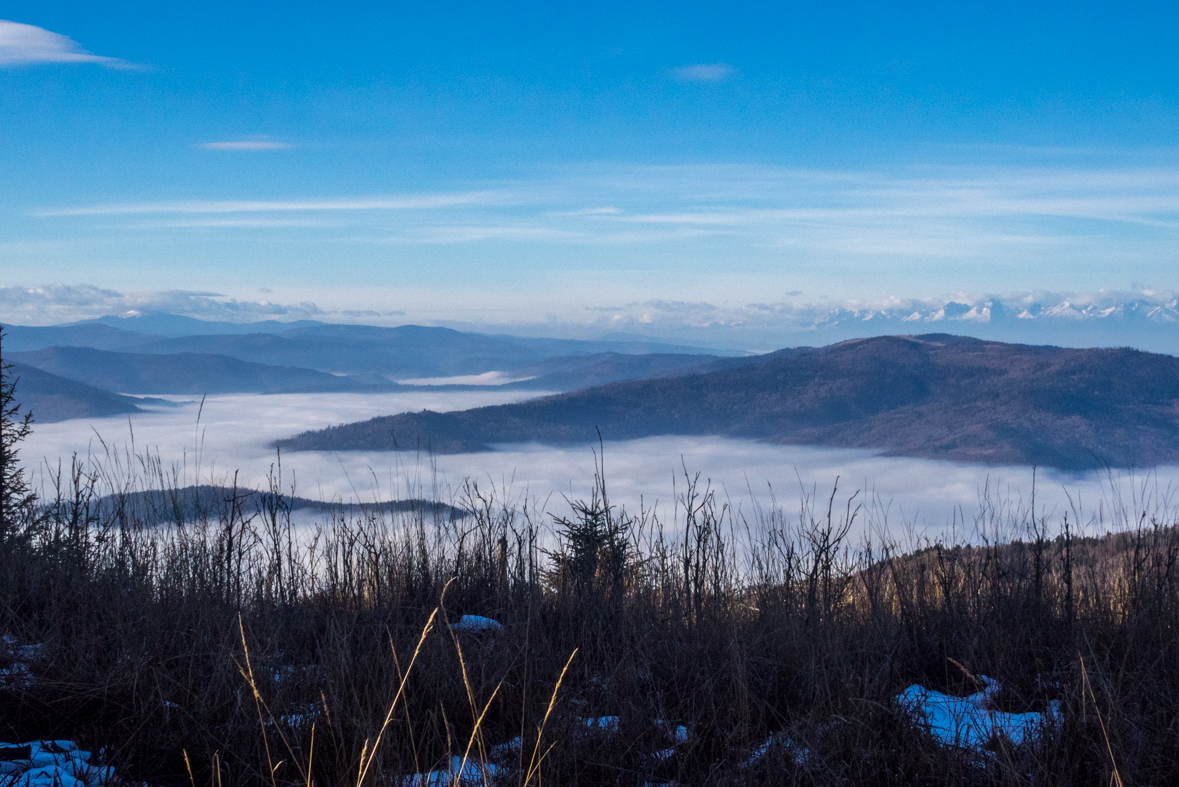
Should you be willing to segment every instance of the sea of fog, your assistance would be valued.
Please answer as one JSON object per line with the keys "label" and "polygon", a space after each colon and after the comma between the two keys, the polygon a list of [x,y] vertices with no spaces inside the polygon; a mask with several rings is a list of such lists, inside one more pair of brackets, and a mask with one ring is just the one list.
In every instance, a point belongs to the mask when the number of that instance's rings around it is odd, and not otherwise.
{"label": "sea of fog", "polygon": [[[775,505],[795,515],[804,496],[824,511],[838,478],[837,506],[844,507],[850,494],[865,505],[856,528],[884,529],[900,540],[947,534],[978,541],[979,512],[986,510],[988,523],[1030,509],[1034,474],[1030,467],[977,465],[921,459],[886,457],[872,451],[776,445],[716,437],[661,437],[604,443],[605,472],[611,501],[636,512],[641,505],[667,520],[686,487],[685,475],[699,476],[701,488],[711,488],[719,500],[748,518]],[[99,460],[116,479],[141,472],[143,457],[155,457],[184,483],[227,483],[236,472],[239,485],[262,488],[277,461],[273,441],[302,431],[384,415],[426,409],[442,411],[513,402],[538,395],[534,392],[484,390],[365,394],[219,395],[204,400],[170,397],[175,406],[118,418],[81,419],[35,426],[20,454],[40,486],[74,455]],[[299,496],[339,502],[360,502],[435,495],[448,502],[469,478],[517,503],[528,500],[552,513],[567,513],[566,499],[588,498],[593,482],[598,446],[552,447],[531,444],[502,446],[495,452],[434,456],[372,451],[287,453],[281,457],[284,489],[294,483]],[[1091,533],[1122,525],[1142,513],[1166,510],[1179,486],[1179,467],[1169,466],[1150,471],[1076,474],[1039,469],[1034,478],[1035,510],[1055,527],[1066,513]]]}

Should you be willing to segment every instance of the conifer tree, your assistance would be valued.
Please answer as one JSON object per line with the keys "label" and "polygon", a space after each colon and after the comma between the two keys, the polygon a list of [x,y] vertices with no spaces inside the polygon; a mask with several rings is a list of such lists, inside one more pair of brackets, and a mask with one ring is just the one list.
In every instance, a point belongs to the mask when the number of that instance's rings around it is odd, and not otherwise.
{"label": "conifer tree", "polygon": [[35,495],[31,490],[17,456],[19,443],[30,433],[32,420],[30,412],[21,413],[21,408],[16,399],[16,387],[19,380],[13,376],[13,367],[3,358],[3,331],[0,327],[0,543],[4,543],[31,511],[35,500]]}

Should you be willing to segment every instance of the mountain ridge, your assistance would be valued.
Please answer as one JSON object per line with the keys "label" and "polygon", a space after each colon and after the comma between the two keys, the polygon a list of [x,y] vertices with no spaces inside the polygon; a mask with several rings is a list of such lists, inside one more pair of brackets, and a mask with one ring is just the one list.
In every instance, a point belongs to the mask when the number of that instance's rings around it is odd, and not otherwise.
{"label": "mountain ridge", "polygon": [[[14,326],[6,328],[5,352],[30,352],[57,347],[84,347],[106,351],[161,355],[192,353],[227,356],[251,363],[301,368],[338,375],[376,374],[393,378],[436,378],[476,375],[492,371],[510,371],[557,357],[590,355],[611,352],[624,355],[667,354],[719,356],[733,354],[680,345],[669,345],[639,337],[625,341],[597,341],[507,336],[460,332],[450,328],[408,325],[390,327],[318,323],[313,321],[251,323],[218,333],[227,324],[211,323],[168,315],[155,315],[156,322],[139,322],[131,318],[109,317],[87,322],[48,327]],[[158,324],[167,335],[125,330],[125,327],[148,329]],[[191,333],[177,333],[187,325]]]}
{"label": "mountain ridge", "polygon": [[[16,398],[24,412],[31,412],[36,423],[52,423],[76,418],[93,417],[105,417],[143,412],[140,405],[150,403],[143,400],[117,394],[14,361],[11,370],[12,376],[16,381]],[[149,402],[153,404],[162,404],[162,402]]]}
{"label": "mountain ridge", "polygon": [[513,404],[447,413],[404,413],[297,435],[276,443],[285,450],[388,450],[420,444],[440,453],[485,450],[493,444],[530,441],[561,444],[593,441],[599,428],[606,439],[627,439],[668,434],[732,436],[780,443],[879,449],[887,454],[991,463],[1035,464],[1073,470],[1090,469],[1103,462],[1118,466],[1143,466],[1179,460],[1179,358],[1128,349],[1076,349],[1003,343],[943,334],[852,339],[822,348],[792,348],[772,353],[740,366],[703,373],[625,382]]}
{"label": "mountain ridge", "polygon": [[222,355],[202,353],[178,353],[169,355],[117,352],[75,347],[52,347],[36,351],[8,353],[8,357],[44,371],[105,390],[141,394],[294,393],[396,391],[403,387],[391,382],[360,381],[309,369],[254,363]]}

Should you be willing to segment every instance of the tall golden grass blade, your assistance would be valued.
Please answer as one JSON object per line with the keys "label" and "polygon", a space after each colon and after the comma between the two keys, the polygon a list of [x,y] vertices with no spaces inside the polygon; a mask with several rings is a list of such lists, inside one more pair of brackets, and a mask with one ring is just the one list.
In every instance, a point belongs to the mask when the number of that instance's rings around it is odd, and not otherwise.
{"label": "tall golden grass blade", "polygon": [[543,760],[551,750],[552,745],[538,759],[537,755],[545,727],[553,709],[559,689],[570,666],[579,649],[574,649],[562,671],[554,687],[546,712],[538,729],[537,740],[531,757],[524,784],[530,783],[533,776],[538,770]]}
{"label": "tall golden grass blade", "polygon": [[1097,716],[1113,771],[1111,777],[1111,787],[1124,787],[1112,748],[1111,744],[1097,700],[1093,691],[1092,684],[1089,679],[1083,658],[1078,654],[1083,676],[1083,689],[1087,687],[1090,697],[1094,704],[1095,712]]}
{"label": "tall golden grass blade", "polygon": [[433,628],[434,621],[440,609],[436,608],[431,613],[423,629],[418,642],[404,676],[400,681],[398,690],[389,708],[377,737],[369,749],[367,740],[365,744],[368,754],[367,761],[362,751],[362,760],[357,783],[357,787],[361,787],[370,769],[377,752],[380,743],[391,721],[397,703],[400,699],[404,691],[406,683],[427,636]]}

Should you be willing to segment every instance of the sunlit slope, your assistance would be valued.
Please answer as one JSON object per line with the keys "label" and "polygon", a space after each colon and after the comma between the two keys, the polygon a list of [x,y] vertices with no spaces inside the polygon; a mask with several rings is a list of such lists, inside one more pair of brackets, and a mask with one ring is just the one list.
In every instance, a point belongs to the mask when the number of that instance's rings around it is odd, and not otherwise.
{"label": "sunlit slope", "polygon": [[1117,466],[1146,466],[1179,460],[1179,358],[1125,349],[1076,349],[1008,344],[937,334],[915,337],[879,337],[818,348],[784,350],[764,356],[760,362],[704,374],[618,383],[523,403],[448,413],[407,413],[305,433],[278,443],[285,450],[414,450],[427,447],[436,452],[482,451],[493,444],[515,442],[570,443],[597,440],[597,429],[608,440],[671,434],[745,437],[784,443],[880,449],[888,454],[998,463],[1025,463],[1069,469],[1093,468],[1102,461]]}

